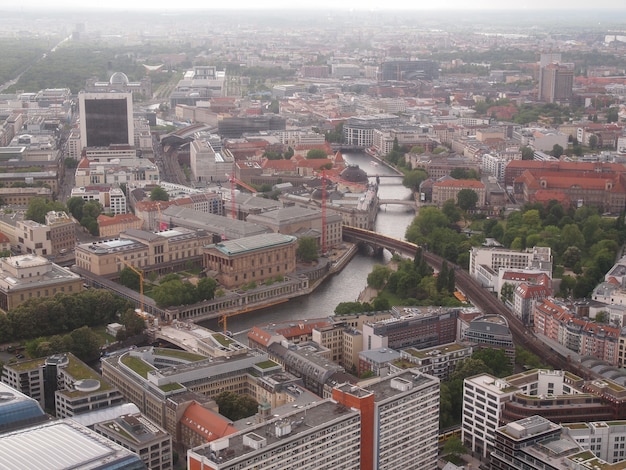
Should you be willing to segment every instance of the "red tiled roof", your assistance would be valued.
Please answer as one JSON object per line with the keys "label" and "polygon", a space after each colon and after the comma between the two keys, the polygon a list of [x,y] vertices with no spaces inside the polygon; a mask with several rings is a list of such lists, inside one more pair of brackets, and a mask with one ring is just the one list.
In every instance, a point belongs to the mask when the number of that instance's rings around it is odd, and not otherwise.
{"label": "red tiled roof", "polygon": [[187,427],[196,433],[204,436],[207,442],[209,442],[237,432],[237,429],[233,426],[231,421],[221,415],[203,407],[197,403],[193,403],[188,406],[180,420],[181,424]]}
{"label": "red tiled roof", "polygon": [[289,326],[284,328],[277,329],[276,332],[282,335],[288,339],[299,336],[304,335],[308,335],[312,334],[312,329],[316,327],[325,327],[333,325],[328,320],[324,320],[323,321],[313,322],[309,322],[305,323],[301,322],[293,326]]}

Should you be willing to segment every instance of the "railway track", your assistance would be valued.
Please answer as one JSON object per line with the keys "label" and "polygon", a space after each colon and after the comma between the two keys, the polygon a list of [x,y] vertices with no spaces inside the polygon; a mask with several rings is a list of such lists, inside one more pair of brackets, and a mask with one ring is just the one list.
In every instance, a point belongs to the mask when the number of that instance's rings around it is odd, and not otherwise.
{"label": "railway track", "polygon": [[[537,338],[532,330],[528,329],[512,311],[492,293],[484,289],[481,284],[460,267],[449,262],[447,266],[455,268],[455,282],[457,286],[473,304],[486,314],[498,314],[506,318],[515,344],[524,348],[541,358],[544,362],[557,369],[568,370],[584,379],[588,380],[601,377],[580,364],[561,355]],[[410,242],[389,237],[378,233],[352,227],[344,227],[344,236],[352,241],[368,243],[374,246],[383,247],[414,258],[418,246]],[[427,263],[437,270],[441,270],[444,258],[424,250],[423,256]]]}

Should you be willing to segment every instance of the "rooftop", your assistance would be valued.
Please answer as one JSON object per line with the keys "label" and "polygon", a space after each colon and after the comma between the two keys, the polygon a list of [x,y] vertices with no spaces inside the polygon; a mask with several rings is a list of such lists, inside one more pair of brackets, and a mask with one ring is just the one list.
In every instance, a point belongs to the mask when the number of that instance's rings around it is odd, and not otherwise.
{"label": "rooftop", "polygon": [[136,461],[138,466],[142,462],[137,455],[119,445],[79,424],[69,420],[55,421],[0,436],[0,454],[2,458],[0,467],[7,468],[40,468],[45,461],[45,469],[52,470],[70,469],[79,470],[89,470],[113,465],[124,462],[130,464]]}

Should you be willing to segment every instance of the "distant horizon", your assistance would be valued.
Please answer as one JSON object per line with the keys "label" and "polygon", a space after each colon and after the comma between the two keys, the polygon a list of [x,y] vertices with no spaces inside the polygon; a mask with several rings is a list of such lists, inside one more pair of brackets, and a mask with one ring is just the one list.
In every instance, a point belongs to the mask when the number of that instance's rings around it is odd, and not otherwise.
{"label": "distant horizon", "polygon": [[49,3],[44,3],[39,0],[24,0],[23,2],[3,6],[0,11],[34,11],[45,12],[78,11],[84,12],[95,11],[129,11],[164,12],[219,11],[243,13],[258,11],[320,11],[347,12],[352,11],[403,12],[438,12],[465,11],[480,12],[491,11],[495,12],[520,11],[528,12],[539,11],[557,11],[564,15],[570,12],[626,11],[626,4],[616,5],[616,0],[598,0],[593,3],[581,0],[574,0],[567,2],[563,0],[554,0],[550,2],[535,0],[527,0],[521,4],[509,3],[493,0],[477,0],[472,6],[462,0],[449,0],[428,5],[412,3],[408,8],[405,0],[393,0],[383,3],[370,0],[348,0],[340,4],[327,0],[297,4],[284,0],[271,0],[260,3],[247,0],[235,0],[226,7],[220,3],[212,5],[195,0],[191,0],[178,4],[170,1],[154,0],[149,3],[132,3],[121,0],[109,0],[105,2],[89,5],[77,0],[60,0],[51,8]]}

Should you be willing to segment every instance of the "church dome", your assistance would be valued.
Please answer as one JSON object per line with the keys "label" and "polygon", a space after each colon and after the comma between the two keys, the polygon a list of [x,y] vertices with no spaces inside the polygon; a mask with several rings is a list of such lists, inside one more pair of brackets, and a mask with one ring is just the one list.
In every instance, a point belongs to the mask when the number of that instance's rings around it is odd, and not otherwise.
{"label": "church dome", "polygon": [[365,171],[361,170],[358,165],[350,165],[343,170],[340,174],[340,177],[345,180],[354,183],[368,183],[368,177]]}
{"label": "church dome", "polygon": [[113,85],[127,85],[129,82],[129,80],[125,73],[119,72],[114,72],[110,78],[110,84]]}

